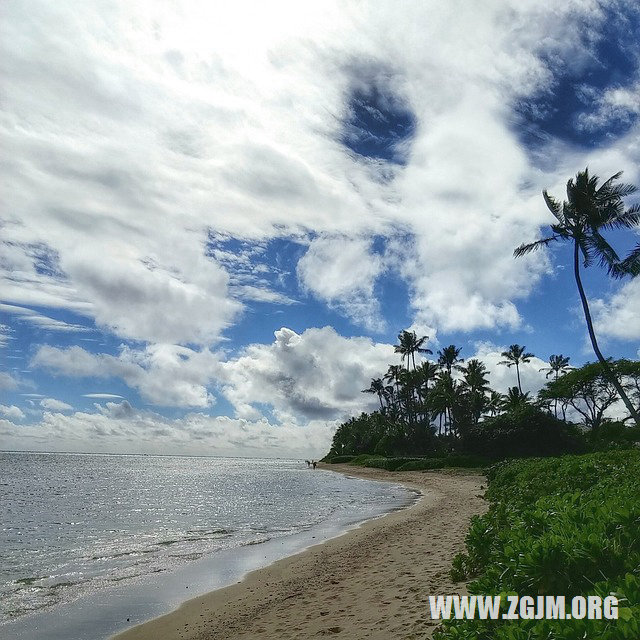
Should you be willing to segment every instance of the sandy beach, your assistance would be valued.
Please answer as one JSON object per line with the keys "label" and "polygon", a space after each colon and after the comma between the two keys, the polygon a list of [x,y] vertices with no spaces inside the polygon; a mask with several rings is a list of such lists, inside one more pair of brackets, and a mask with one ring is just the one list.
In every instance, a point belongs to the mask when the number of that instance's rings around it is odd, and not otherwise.
{"label": "sandy beach", "polygon": [[471,516],[485,511],[485,501],[481,498],[485,477],[472,473],[438,472],[408,472],[398,473],[340,465],[341,472],[377,480],[389,480],[420,491],[423,495],[414,506],[365,523],[341,536],[249,574],[239,583],[190,600],[174,611],[115,636],[119,640],[228,640],[256,638],[279,640],[328,636],[349,639],[429,639],[437,624],[429,619],[426,604],[428,596],[464,592],[463,585],[452,583],[448,574],[453,556],[461,549]]}

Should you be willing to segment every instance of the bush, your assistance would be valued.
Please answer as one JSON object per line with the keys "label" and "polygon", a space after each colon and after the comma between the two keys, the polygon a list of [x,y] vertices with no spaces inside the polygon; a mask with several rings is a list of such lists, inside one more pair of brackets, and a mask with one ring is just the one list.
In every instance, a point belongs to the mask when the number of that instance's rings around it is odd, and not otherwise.
{"label": "bush", "polygon": [[381,468],[390,471],[394,471],[406,463],[417,459],[398,457],[396,458],[372,458],[364,463],[364,467]]}
{"label": "bush", "polygon": [[334,456],[326,460],[330,463],[333,464],[344,463],[348,463],[352,461],[355,457],[356,456],[350,455],[337,455],[339,456]]}
{"label": "bush", "polygon": [[485,467],[488,463],[487,459],[471,455],[451,455],[451,456],[440,458],[428,458],[407,462],[399,467],[397,471],[406,471],[425,470],[447,468],[474,468]]}
{"label": "bush", "polygon": [[486,495],[490,502],[490,510],[484,515],[473,519],[466,541],[467,552],[456,557],[451,575],[456,579],[474,578],[467,588],[473,594],[563,595],[568,598],[578,595],[618,595],[620,620],[453,620],[445,623],[443,631],[435,636],[440,640],[524,640],[532,638],[607,640],[636,640],[640,635],[640,579],[638,572],[640,561],[640,495],[637,489],[637,479],[640,472],[640,451],[628,450],[557,458],[522,460],[501,463],[488,470],[489,486]]}
{"label": "bush", "polygon": [[350,464],[361,466],[365,466],[368,461],[382,458],[382,456],[373,454],[361,454],[355,457],[354,457]]}
{"label": "bush", "polygon": [[586,449],[584,441],[577,428],[532,405],[525,405],[506,413],[486,420],[469,430],[464,439],[464,447],[467,452],[496,460],[511,457],[526,457],[555,456],[570,453],[583,453]]}

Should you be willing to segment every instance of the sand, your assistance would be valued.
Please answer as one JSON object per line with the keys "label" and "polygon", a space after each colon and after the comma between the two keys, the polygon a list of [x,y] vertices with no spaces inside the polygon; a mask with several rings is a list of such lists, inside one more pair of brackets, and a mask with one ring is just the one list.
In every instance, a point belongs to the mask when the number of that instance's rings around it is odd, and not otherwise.
{"label": "sand", "polygon": [[339,465],[341,472],[377,480],[389,480],[420,491],[423,495],[413,506],[367,522],[343,535],[249,574],[239,583],[190,600],[173,612],[145,623],[116,636],[117,640],[245,640],[256,638],[275,640],[329,637],[339,639],[429,639],[438,623],[428,617],[428,595],[465,593],[464,585],[451,582],[449,571],[454,555],[462,549],[470,518],[486,509],[483,493],[484,477],[473,473],[437,472],[392,472]]}

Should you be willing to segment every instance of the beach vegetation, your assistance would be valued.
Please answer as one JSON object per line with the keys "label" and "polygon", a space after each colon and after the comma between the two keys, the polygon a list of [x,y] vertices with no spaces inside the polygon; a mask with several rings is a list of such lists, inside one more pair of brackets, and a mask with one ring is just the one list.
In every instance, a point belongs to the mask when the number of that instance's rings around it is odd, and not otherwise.
{"label": "beach vegetation", "polygon": [[523,640],[533,638],[619,640],[640,638],[640,535],[640,495],[637,489],[637,478],[640,473],[640,450],[630,449],[623,451],[609,451],[583,455],[508,461],[496,464],[488,470],[488,487],[486,494],[490,507],[486,514],[474,517],[466,539],[466,551],[455,558],[452,571],[453,580],[471,580],[467,587],[471,594],[494,595],[514,593],[520,596],[563,595],[568,598],[578,595],[617,595],[619,602],[620,620],[459,620],[446,622],[436,638],[440,640]]}

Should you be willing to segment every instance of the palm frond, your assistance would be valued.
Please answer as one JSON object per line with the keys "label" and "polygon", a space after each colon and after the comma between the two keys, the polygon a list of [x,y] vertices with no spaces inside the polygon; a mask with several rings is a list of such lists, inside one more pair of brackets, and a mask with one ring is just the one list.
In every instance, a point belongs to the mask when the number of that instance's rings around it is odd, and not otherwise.
{"label": "palm frond", "polygon": [[640,242],[629,254],[625,259],[621,261],[619,267],[622,272],[622,275],[630,275],[633,277],[640,275]]}
{"label": "palm frond", "polygon": [[548,208],[555,217],[563,224],[565,223],[563,212],[564,206],[557,200],[548,193],[547,190],[543,190],[543,197]]}
{"label": "palm frond", "polygon": [[513,254],[516,258],[520,257],[537,250],[553,241],[557,240],[559,236],[557,234],[531,243],[524,243],[522,244],[514,250]]}

